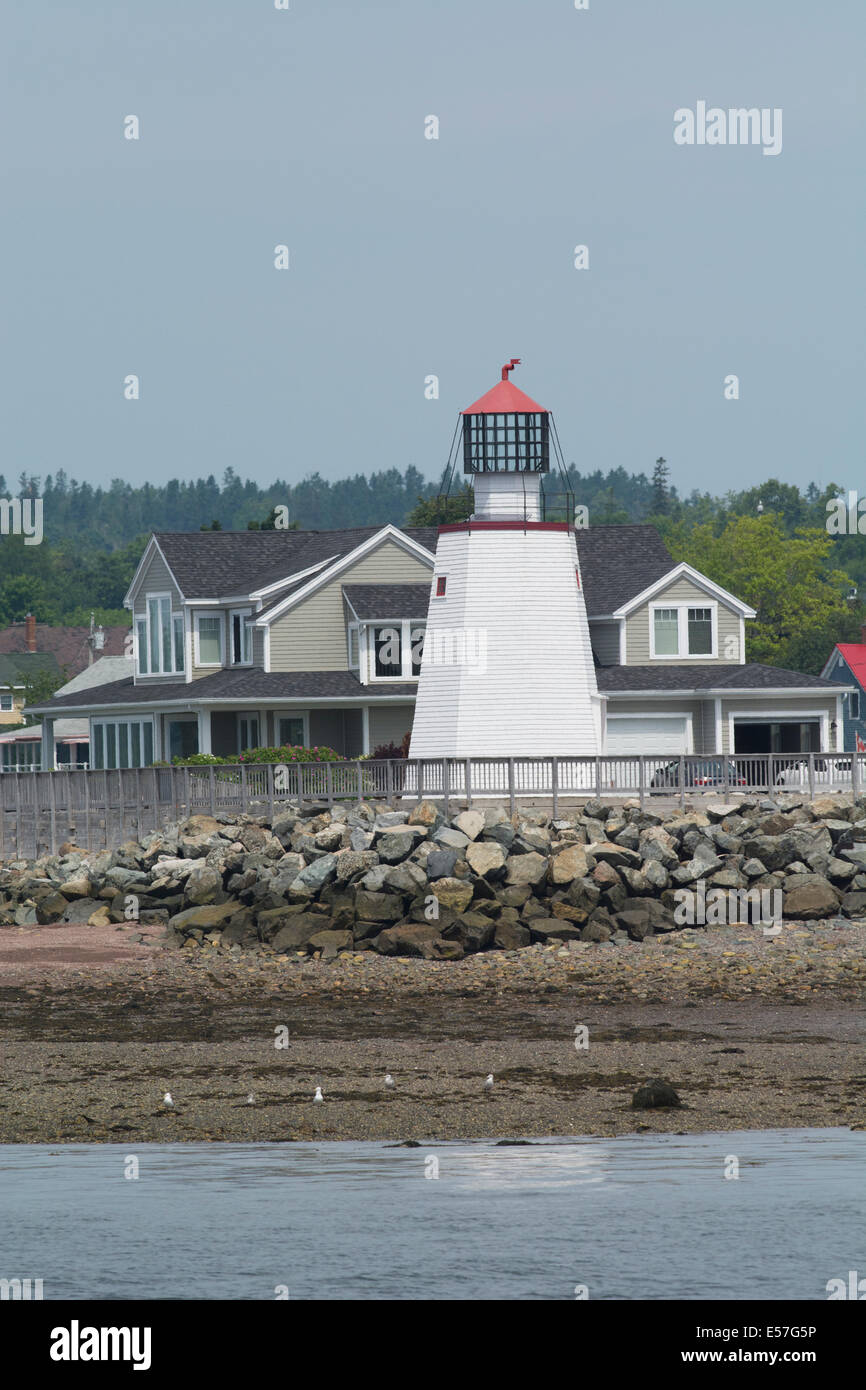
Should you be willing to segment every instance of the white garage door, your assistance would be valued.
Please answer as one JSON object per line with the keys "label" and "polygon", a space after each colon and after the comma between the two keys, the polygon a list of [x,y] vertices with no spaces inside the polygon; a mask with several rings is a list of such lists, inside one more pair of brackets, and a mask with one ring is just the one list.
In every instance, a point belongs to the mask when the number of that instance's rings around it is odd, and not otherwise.
{"label": "white garage door", "polygon": [[607,733],[605,751],[610,755],[659,754],[679,755],[691,751],[690,722],[687,716],[662,717],[626,716],[609,715],[607,721]]}

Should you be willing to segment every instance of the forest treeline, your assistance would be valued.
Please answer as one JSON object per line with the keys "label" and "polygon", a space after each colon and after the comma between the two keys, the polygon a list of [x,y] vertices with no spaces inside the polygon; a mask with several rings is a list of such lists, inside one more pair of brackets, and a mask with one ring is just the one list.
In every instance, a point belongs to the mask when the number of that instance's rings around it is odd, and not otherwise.
{"label": "forest treeline", "polygon": [[[264,487],[228,469],[222,477],[136,486],[116,478],[106,489],[69,479],[62,470],[44,477],[22,474],[13,486],[0,475],[0,497],[42,497],[44,541],[38,546],[26,546],[23,537],[0,533],[0,627],[33,612],[40,622],[73,625],[86,624],[92,610],[103,624],[129,621],[121,602],[151,530],[243,529],[270,524],[274,507],[286,507],[292,524],[308,530],[386,524],[428,524],[469,514],[472,495],[457,482],[445,506],[438,498],[440,484],[412,466],[330,481],[314,474],[294,484],[279,481]],[[669,484],[666,460],[658,458],[652,472],[631,474],[623,469],[582,473],[570,466],[567,480],[577,503],[587,506],[590,525],[650,522],[658,526],[676,560],[684,560],[756,608],[758,619],[747,624],[748,658],[812,672],[819,671],[836,640],[858,640],[866,609],[866,535],[827,532],[828,502],[845,491],[841,485],[799,487],[771,479],[750,489],[718,496],[696,490],[683,497]],[[549,489],[563,485],[551,474]]]}

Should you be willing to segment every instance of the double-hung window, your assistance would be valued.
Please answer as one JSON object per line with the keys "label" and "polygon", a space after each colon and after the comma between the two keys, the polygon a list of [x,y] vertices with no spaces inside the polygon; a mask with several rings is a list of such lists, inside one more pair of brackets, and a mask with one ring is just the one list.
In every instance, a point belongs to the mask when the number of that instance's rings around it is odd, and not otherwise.
{"label": "double-hung window", "polygon": [[197,613],[195,621],[197,648],[197,666],[223,666],[223,619],[220,613]]}
{"label": "double-hung window", "polygon": [[717,609],[715,603],[697,606],[684,604],[670,605],[659,604],[650,606],[650,655],[652,659],[715,657]]}
{"label": "double-hung window", "polygon": [[425,623],[403,619],[366,625],[366,668],[368,681],[406,681],[419,677],[425,633]]}

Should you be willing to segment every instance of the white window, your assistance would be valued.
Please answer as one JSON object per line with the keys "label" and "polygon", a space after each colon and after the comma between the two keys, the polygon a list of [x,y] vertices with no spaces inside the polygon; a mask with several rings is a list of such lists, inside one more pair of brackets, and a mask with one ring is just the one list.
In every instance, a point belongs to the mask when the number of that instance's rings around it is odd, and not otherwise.
{"label": "white window", "polygon": [[147,594],[144,615],[137,616],[135,622],[137,669],[139,675],[177,674],[184,672],[184,622],[182,614],[172,614],[171,596],[167,594]]}
{"label": "white window", "polygon": [[197,646],[197,665],[216,667],[223,665],[223,620],[221,614],[197,613],[195,620]]}
{"label": "white window", "polygon": [[230,629],[231,665],[248,665],[252,663],[252,625],[250,608],[241,610],[231,610],[229,617]]}
{"label": "white window", "polygon": [[277,721],[278,737],[278,746],[284,746],[297,747],[306,746],[305,727],[304,715],[299,716],[280,716]]}
{"label": "white window", "polygon": [[93,720],[91,736],[91,767],[98,769],[131,768],[148,766],[153,763],[153,721],[149,719]]}
{"label": "white window", "polygon": [[13,695],[11,693],[0,694],[0,711],[5,712],[9,712],[13,711],[14,707]]}
{"label": "white window", "polygon": [[391,622],[376,623],[365,625],[366,664],[367,681],[408,681],[419,676],[426,623],[407,620],[395,620]]}
{"label": "white window", "polygon": [[714,602],[699,606],[685,604],[671,605],[650,605],[650,655],[652,659],[699,657],[715,658],[717,654],[717,606]]}
{"label": "white window", "polygon": [[358,625],[353,623],[348,627],[348,663],[349,669],[358,669],[360,663],[359,650],[359,632]]}
{"label": "white window", "polygon": [[238,724],[238,738],[239,744],[238,753],[260,747],[259,732],[259,720],[257,716],[239,717]]}

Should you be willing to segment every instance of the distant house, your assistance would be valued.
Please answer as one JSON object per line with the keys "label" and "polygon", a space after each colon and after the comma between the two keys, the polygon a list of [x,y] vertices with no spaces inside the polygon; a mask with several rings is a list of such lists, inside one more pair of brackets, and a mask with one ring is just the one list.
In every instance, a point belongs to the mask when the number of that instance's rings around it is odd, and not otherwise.
{"label": "distant house", "polygon": [[[43,727],[37,723],[0,734],[0,773],[42,771],[48,764],[43,764]],[[50,765],[55,769],[76,769],[89,767],[89,720],[86,716],[63,718],[53,720],[53,760]],[[73,694],[132,674],[134,663],[131,657],[103,657],[57,690],[58,695]]]}
{"label": "distant house", "polygon": [[128,654],[131,646],[131,634],[128,626],[112,626],[91,630],[85,626],[67,627],[37,623],[31,614],[22,621],[14,623],[0,631],[0,656],[31,653],[52,655],[60,672],[71,679],[92,664],[95,658]]}
{"label": "distant house", "polygon": [[[438,529],[388,526],[336,531],[272,531],[159,533],[151,537],[124,603],[132,612],[135,662],[129,675],[57,696],[30,711],[45,716],[46,744],[53,719],[89,718],[91,765],[97,768],[136,767],[197,752],[233,756],[245,749],[274,744],[328,745],[350,758],[401,740],[412,724],[424,634],[430,612],[438,541]],[[595,526],[576,532],[599,695],[604,699],[606,753],[792,754],[839,749],[845,682],[745,661],[745,633],[755,610],[688,565],[675,562],[652,525]],[[556,631],[551,627],[550,677],[556,679]],[[545,622],[544,593],[538,594],[538,621]],[[520,662],[519,633],[510,659]]]}
{"label": "distant house", "polygon": [[28,680],[43,674],[58,676],[62,673],[53,654],[30,652],[24,652],[11,655],[0,654],[0,727],[22,723],[25,686]]}
{"label": "distant house", "polygon": [[866,752],[866,625],[861,630],[862,641],[858,643],[837,643],[821,673],[822,677],[832,682],[849,688],[842,696],[842,708],[843,750]]}

